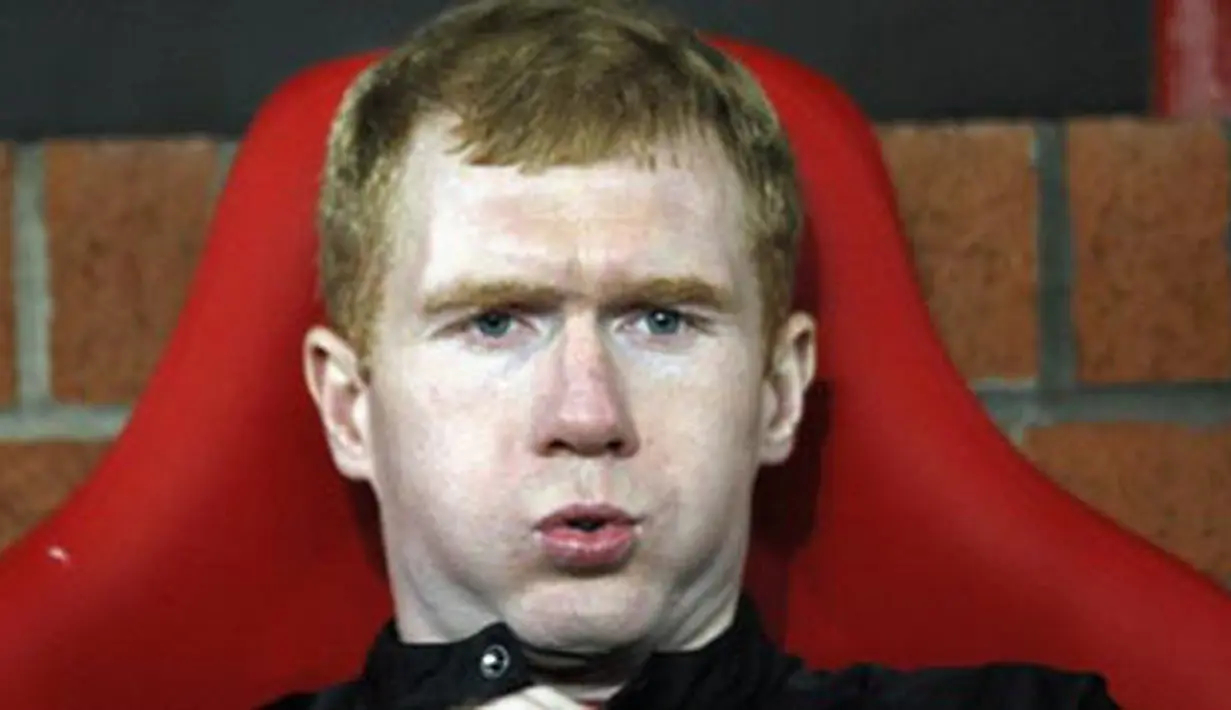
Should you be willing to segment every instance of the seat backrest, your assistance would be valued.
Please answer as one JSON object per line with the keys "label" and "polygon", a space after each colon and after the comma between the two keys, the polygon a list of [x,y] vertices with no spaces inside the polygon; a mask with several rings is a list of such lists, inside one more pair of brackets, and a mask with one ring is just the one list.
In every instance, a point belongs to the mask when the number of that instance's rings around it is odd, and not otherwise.
{"label": "seat backrest", "polygon": [[[1231,694],[1231,601],[1201,576],[1091,511],[1036,472],[997,431],[945,356],[914,278],[888,178],[868,123],[835,86],[801,65],[763,49],[716,37],[711,42],[748,65],[778,109],[797,154],[809,219],[796,300],[821,322],[820,372],[828,385],[812,393],[799,449],[787,466],[765,472],[757,493],[754,539],[746,579],[775,634],[814,665],[875,661],[908,667],[1012,659],[1099,670],[1128,709],[1217,710]],[[233,165],[185,311],[128,426],[87,481],[57,513],[0,557],[0,697],[6,707],[52,710],[146,707],[239,710],[291,691],[321,686],[356,674],[375,631],[391,612],[371,497],[335,474],[300,374],[301,335],[323,316],[316,289],[314,209],[327,125],[345,87],[376,55],[361,55],[314,67],[281,87],[257,114]]]}

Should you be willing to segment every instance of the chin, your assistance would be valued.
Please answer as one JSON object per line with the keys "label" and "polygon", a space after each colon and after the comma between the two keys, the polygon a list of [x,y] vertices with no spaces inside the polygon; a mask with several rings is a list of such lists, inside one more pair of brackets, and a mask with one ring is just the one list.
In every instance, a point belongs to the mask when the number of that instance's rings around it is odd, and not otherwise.
{"label": "chin", "polygon": [[667,595],[664,590],[639,580],[604,579],[564,579],[540,583],[509,601],[503,616],[515,634],[525,642],[542,648],[580,653],[601,652],[643,643],[661,632],[665,620]]}

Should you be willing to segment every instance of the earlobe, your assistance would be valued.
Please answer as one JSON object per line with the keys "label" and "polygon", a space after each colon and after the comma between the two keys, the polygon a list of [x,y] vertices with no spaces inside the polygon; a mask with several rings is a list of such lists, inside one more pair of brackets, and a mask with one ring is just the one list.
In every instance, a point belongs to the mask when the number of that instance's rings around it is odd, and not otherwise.
{"label": "earlobe", "polygon": [[368,481],[371,477],[371,460],[368,429],[369,386],[362,376],[359,359],[353,349],[340,337],[328,329],[319,326],[311,329],[305,337],[303,353],[306,384],[317,408],[331,454],[336,466],[343,475],[350,479]]}
{"label": "earlobe", "polygon": [[811,316],[805,313],[793,313],[781,329],[770,354],[772,364],[765,378],[763,402],[764,410],[761,459],[762,465],[777,465],[785,461],[793,449],[798,427],[802,419],[805,395],[815,376],[816,339],[815,324]]}

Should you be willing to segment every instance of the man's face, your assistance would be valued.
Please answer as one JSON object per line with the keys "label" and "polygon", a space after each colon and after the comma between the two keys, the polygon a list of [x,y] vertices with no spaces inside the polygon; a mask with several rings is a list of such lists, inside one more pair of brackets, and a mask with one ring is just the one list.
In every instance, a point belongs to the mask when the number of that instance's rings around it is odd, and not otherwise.
{"label": "man's face", "polygon": [[[765,350],[759,287],[745,241],[740,184],[719,150],[700,144],[682,147],[679,167],[662,158],[654,171],[623,161],[522,175],[516,168],[473,167],[451,154],[443,124],[422,130],[393,207],[391,256],[367,383],[360,379],[353,352],[325,330],[315,330],[306,341],[308,377],[341,472],[372,484],[378,503],[402,636],[421,641],[457,639],[499,619],[531,645],[588,652],[639,643],[667,649],[699,645],[720,630],[738,594],[755,472],[762,463],[782,461],[789,451],[812,366],[812,323],[798,314],[787,323],[776,356]],[[776,363],[765,376],[765,357]]]}

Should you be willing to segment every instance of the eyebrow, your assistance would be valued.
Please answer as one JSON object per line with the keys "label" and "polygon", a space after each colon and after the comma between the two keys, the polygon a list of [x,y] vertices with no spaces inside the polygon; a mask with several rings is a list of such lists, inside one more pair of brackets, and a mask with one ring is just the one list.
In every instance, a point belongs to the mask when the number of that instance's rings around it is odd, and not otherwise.
{"label": "eyebrow", "polygon": [[[533,309],[554,307],[565,301],[569,294],[557,287],[516,280],[493,280],[461,279],[426,295],[422,309],[424,315],[435,316],[450,312],[475,311],[505,307],[516,307]],[[736,302],[731,290],[695,276],[657,277],[638,279],[622,279],[605,284],[602,289],[611,306],[630,307],[641,305],[689,305],[724,312],[732,311]]]}

